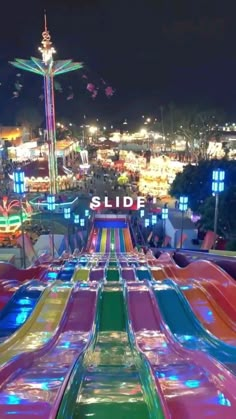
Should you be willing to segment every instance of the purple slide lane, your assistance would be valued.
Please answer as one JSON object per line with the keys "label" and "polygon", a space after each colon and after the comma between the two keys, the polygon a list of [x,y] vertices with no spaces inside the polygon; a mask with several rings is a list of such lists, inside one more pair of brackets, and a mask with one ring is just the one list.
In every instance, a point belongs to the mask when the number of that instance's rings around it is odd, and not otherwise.
{"label": "purple slide lane", "polygon": [[104,279],[105,275],[105,269],[99,268],[93,268],[90,272],[89,280],[92,281],[96,281],[98,282]]}
{"label": "purple slide lane", "polygon": [[90,332],[94,324],[98,289],[98,284],[92,283],[89,288],[75,288],[70,304],[67,310],[63,326],[55,341],[46,349],[24,354],[13,361],[14,369],[9,371],[8,378],[0,381],[0,419],[6,419],[13,415],[19,419],[32,418],[40,418],[47,419],[56,417],[57,411],[71,371],[76,360],[85,348],[90,338]]}
{"label": "purple slide lane", "polygon": [[128,282],[133,281],[137,280],[136,279],[135,273],[134,269],[130,267],[131,268],[122,268],[121,271],[121,276],[124,280]]}
{"label": "purple slide lane", "polygon": [[188,418],[195,419],[210,417],[217,419],[227,418],[228,419],[235,419],[236,397],[234,389],[236,388],[236,377],[223,367],[219,362],[199,351],[193,351],[187,350],[180,345],[176,341],[163,320],[152,292],[147,285],[143,285],[140,289],[140,284],[131,283],[127,283],[127,298],[129,318],[138,348],[145,355],[149,362],[157,383],[157,388],[160,388],[171,417],[178,419]]}
{"label": "purple slide lane", "polygon": [[120,246],[121,246],[120,240],[119,229],[116,228],[114,231],[115,237],[115,250],[116,252],[120,252],[121,250]]}

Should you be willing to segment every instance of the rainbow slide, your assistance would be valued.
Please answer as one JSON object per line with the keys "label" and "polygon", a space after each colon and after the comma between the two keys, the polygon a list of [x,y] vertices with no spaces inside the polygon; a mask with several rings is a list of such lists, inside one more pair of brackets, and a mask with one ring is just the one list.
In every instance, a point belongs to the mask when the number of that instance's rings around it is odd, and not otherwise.
{"label": "rainbow slide", "polygon": [[[158,259],[134,251],[126,219],[101,218],[95,221],[88,253],[64,260],[56,261],[48,267],[48,271],[55,269],[54,273],[69,269],[73,270],[69,280],[35,281],[20,285],[10,279],[0,275],[0,320],[9,312],[9,319],[16,319],[20,302],[24,308],[30,296],[34,296],[32,308],[24,318],[21,313],[21,324],[8,333],[4,323],[1,328],[7,332],[0,344],[0,418],[5,419],[11,416],[22,419],[27,417],[69,419],[85,419],[92,417],[99,419],[117,418],[132,419],[194,419],[209,417],[234,419],[236,408],[236,334],[235,330],[236,312],[234,301],[236,297],[236,283],[227,273],[209,261],[196,261],[183,268],[178,267],[169,253],[163,253]],[[103,273],[97,281],[92,274],[99,271]],[[124,269],[133,276],[123,275]]]}

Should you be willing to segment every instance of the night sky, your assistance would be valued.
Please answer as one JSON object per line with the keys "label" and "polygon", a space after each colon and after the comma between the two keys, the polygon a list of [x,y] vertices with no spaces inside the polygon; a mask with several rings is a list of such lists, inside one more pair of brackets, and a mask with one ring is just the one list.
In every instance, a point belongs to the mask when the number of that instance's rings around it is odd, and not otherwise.
{"label": "night sky", "polygon": [[[41,91],[41,81],[39,77],[22,72],[23,89],[19,98],[11,99],[16,72],[7,62],[16,57],[27,58],[31,55],[39,57],[37,49],[40,44],[43,24],[43,9],[47,8],[48,25],[57,54],[57,58],[71,58],[85,63],[85,68],[76,74],[62,77],[63,94],[57,94],[57,113],[78,120],[85,114],[95,117],[101,117],[118,120],[124,118],[141,118],[142,114],[158,115],[160,106],[173,102],[178,105],[195,104],[205,107],[220,107],[226,110],[232,119],[236,120],[236,10],[233,1],[189,0],[71,0],[62,1],[22,0],[18,2],[4,2],[1,12],[0,41],[0,123],[9,123],[22,104],[42,108],[39,98]],[[89,81],[98,83],[102,78],[116,90],[115,95],[107,100],[101,85],[98,97],[94,100],[90,98],[82,77],[85,73],[89,75]],[[72,86],[74,99],[67,102],[68,86]]]}

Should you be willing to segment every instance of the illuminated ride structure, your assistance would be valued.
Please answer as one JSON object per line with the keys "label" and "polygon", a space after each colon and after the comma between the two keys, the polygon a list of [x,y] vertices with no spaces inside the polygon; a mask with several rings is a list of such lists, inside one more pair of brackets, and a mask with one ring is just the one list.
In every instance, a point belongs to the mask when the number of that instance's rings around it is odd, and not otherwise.
{"label": "illuminated ride structure", "polygon": [[[21,221],[21,205],[20,200],[15,199],[9,202],[7,197],[3,197],[2,201],[2,205],[0,205],[0,238],[2,243],[6,240],[9,242],[14,242],[16,238],[20,235]],[[32,214],[32,208],[28,201],[24,201],[22,204],[22,215],[23,221],[28,220]]]}
{"label": "illuminated ride structure", "polygon": [[55,114],[54,91],[54,77],[66,73],[82,68],[82,64],[78,62],[72,62],[72,59],[53,61],[53,55],[56,51],[52,45],[51,37],[47,28],[46,14],[45,16],[45,24],[44,31],[42,34],[42,46],[38,48],[42,55],[42,59],[32,57],[28,60],[22,59],[14,59],[16,60],[10,63],[15,67],[40,75],[44,77],[44,88],[45,110],[47,138],[49,153],[48,162],[49,166],[50,188],[50,194],[56,195],[59,191],[57,162],[56,153],[56,131]]}

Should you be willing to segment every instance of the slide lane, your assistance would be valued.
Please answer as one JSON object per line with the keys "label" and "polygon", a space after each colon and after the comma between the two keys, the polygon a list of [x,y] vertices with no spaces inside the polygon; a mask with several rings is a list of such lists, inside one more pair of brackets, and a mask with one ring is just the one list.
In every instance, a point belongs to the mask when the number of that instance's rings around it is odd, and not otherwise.
{"label": "slide lane", "polygon": [[19,330],[18,330],[0,345],[0,383],[1,381],[1,376],[2,366],[11,360],[14,356],[19,355],[23,352],[31,352],[39,348],[51,339],[63,315],[64,310],[68,302],[72,290],[73,284],[69,283],[61,283],[60,281],[56,281],[47,287],[31,315]]}
{"label": "slide lane", "polygon": [[60,419],[82,419],[90,416],[99,419],[120,419],[121,417],[129,419],[152,419],[164,418],[161,415],[151,416],[149,410],[145,397],[144,390],[141,384],[138,372],[128,338],[126,330],[126,318],[123,295],[121,287],[112,287],[104,287],[99,305],[99,322],[94,342],[90,346],[81,360],[77,364],[70,378],[57,418]]}
{"label": "slide lane", "polygon": [[185,280],[189,280],[189,278],[194,278],[199,281],[203,285],[209,283],[217,287],[219,291],[223,294],[230,304],[234,307],[236,298],[236,281],[232,279],[233,278],[217,266],[208,261],[197,261],[193,262],[184,268],[180,268],[174,261],[171,256],[167,253],[160,255],[157,261],[158,265],[155,270],[153,267],[153,275],[155,279],[169,278],[178,279],[182,282]]}
{"label": "slide lane", "polygon": [[101,243],[102,233],[102,229],[97,229],[99,230],[96,230],[97,234],[96,238],[97,237],[96,241],[95,250],[96,254],[98,252],[99,254],[100,250]]}
{"label": "slide lane", "polygon": [[131,252],[133,251],[133,247],[131,238],[129,228],[125,228],[124,230],[123,228],[123,233],[125,245],[126,252]]}
{"label": "slide lane", "polygon": [[111,229],[110,244],[110,248],[111,254],[113,254],[114,256],[115,250],[115,232],[114,228]]}
{"label": "slide lane", "polygon": [[118,251],[118,252],[122,253],[126,252],[126,248],[125,244],[124,235],[123,229],[119,229],[118,233],[119,237],[119,241],[120,245]]}
{"label": "slide lane", "polygon": [[0,263],[0,280],[17,280],[21,282],[25,282],[26,280],[41,279],[44,275],[48,269],[44,266],[36,266],[31,268],[23,269],[16,268],[15,266],[9,263],[1,262]]}
{"label": "slide lane", "polygon": [[[190,418],[195,419],[210,417],[218,419],[226,418],[233,419],[235,415],[236,401],[234,391],[236,383],[236,377],[215,360],[201,352],[189,350],[182,346],[170,331],[169,326],[164,320],[157,304],[152,290],[149,285],[143,285],[141,289],[136,283],[128,283],[126,287],[127,302],[131,327],[134,334],[136,344],[141,352],[145,355],[150,365],[160,393],[163,409],[167,417],[178,419]],[[171,314],[171,320],[174,324],[178,313],[175,306],[172,310],[172,302],[167,299],[165,305]],[[186,338],[191,336],[191,330],[186,332]],[[159,286],[163,288],[164,284]]]}
{"label": "slide lane", "polygon": [[108,229],[104,228],[103,227],[102,232],[100,247],[100,253],[105,253],[106,247],[107,234],[107,230]]}
{"label": "slide lane", "polygon": [[[198,273],[198,268],[203,263],[194,262],[195,268],[193,276],[199,280],[188,279],[191,274],[189,269],[190,265],[186,268],[176,268],[174,264],[168,266],[164,266],[164,275],[167,277],[172,278],[180,285],[187,285],[180,288],[186,297],[193,311],[201,323],[205,326],[208,331],[220,339],[231,345],[236,345],[236,325],[232,322],[236,320],[235,311],[231,303],[227,304],[227,300],[220,290],[223,289],[226,296],[230,296],[223,286],[219,276],[215,276],[216,272],[213,273],[216,279],[206,279],[202,278],[202,273]],[[229,280],[229,286],[231,286],[231,291],[234,296],[235,292],[235,284]],[[221,272],[223,280],[226,274]],[[162,274],[163,272],[158,272],[156,269],[156,273]],[[208,273],[204,275],[209,276],[209,271],[206,272]]]}
{"label": "slide lane", "polygon": [[232,371],[236,371],[236,347],[227,344],[207,331],[194,314],[188,302],[173,280],[167,280],[161,283],[153,285],[156,299],[166,323],[178,341],[188,349],[205,351],[214,357]]}
{"label": "slide lane", "polygon": [[231,345],[236,346],[236,326],[227,315],[221,308],[205,290],[204,288],[201,289],[198,285],[193,283],[188,287],[182,287],[182,291],[189,303],[194,313],[207,330],[220,339]]}
{"label": "slide lane", "polygon": [[106,246],[105,249],[105,253],[109,253],[110,252],[110,248],[111,234],[111,229],[109,229],[111,228],[107,229]]}
{"label": "slide lane", "polygon": [[41,350],[27,353],[27,357],[23,362],[21,358],[18,363],[25,368],[19,368],[17,373],[7,379],[1,387],[0,394],[0,415],[1,419],[7,419],[11,416],[15,416],[19,419],[24,419],[28,417],[41,418],[47,419],[56,418],[57,412],[67,383],[74,365],[77,359],[86,348],[86,346],[90,340],[91,331],[94,326],[97,300],[99,288],[97,284],[93,284],[85,288],[75,287],[69,302],[64,312],[63,318],[55,338]]}
{"label": "slide lane", "polygon": [[0,283],[0,314],[1,312],[1,311],[6,305],[13,295],[19,288],[19,287],[23,284],[18,281],[14,280],[1,280]]}
{"label": "slide lane", "polygon": [[5,306],[0,313],[0,342],[2,342],[19,329],[27,320],[33,311],[42,294],[48,285],[39,281],[31,281],[26,284],[21,286],[14,294]]}

